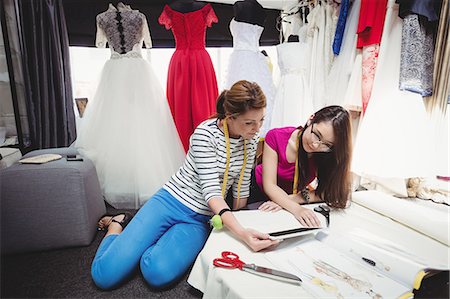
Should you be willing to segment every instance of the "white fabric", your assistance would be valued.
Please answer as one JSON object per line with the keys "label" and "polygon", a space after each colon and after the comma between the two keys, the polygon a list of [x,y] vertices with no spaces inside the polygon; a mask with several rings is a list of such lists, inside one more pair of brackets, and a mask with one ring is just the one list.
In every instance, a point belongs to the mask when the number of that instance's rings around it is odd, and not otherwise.
{"label": "white fabric", "polygon": [[[327,77],[327,88],[325,94],[326,105],[336,105],[347,106],[345,100],[345,94],[351,77],[356,55],[357,27],[358,23],[361,0],[355,0],[352,5],[349,12],[343,36],[343,44],[339,55],[335,57],[332,67]],[[361,106],[361,99],[359,96],[359,106]],[[361,70],[361,62],[358,66],[359,70]],[[352,90],[358,88],[352,85]],[[359,93],[361,88],[359,84]],[[353,97],[349,97],[349,99],[353,99]]]}
{"label": "white fabric", "polygon": [[259,40],[264,28],[260,26],[243,22],[239,22],[232,19],[230,23],[230,30],[233,37],[233,51],[230,56],[225,79],[224,88],[228,89],[236,82],[240,80],[246,80],[257,83],[265,94],[267,103],[265,121],[261,130],[261,137],[264,137],[270,126],[270,120],[274,102],[275,90],[271,73],[265,57],[259,50]]}
{"label": "white fabric", "polygon": [[398,16],[398,6],[394,0],[389,0],[383,32],[377,68],[371,97],[368,107],[359,127],[353,154],[352,169],[355,173],[364,177],[376,176],[390,180],[394,178],[401,179],[413,177],[427,177],[431,175],[431,166],[429,152],[430,145],[428,117],[421,96],[414,93],[402,91],[398,89],[399,76],[402,21]]}
{"label": "white fabric", "polygon": [[[224,269],[215,267],[212,263],[213,259],[219,257],[222,251],[231,251],[239,255],[244,262],[251,263],[270,268],[276,268],[265,256],[266,251],[254,253],[243,242],[239,241],[227,230],[213,230],[203,249],[199,254],[188,278],[188,283],[204,293],[203,298],[314,298],[303,287],[289,283],[282,282],[235,269]],[[330,234],[334,232],[346,235],[361,236],[361,232],[367,231],[369,234],[378,236],[389,244],[396,244],[392,250],[408,256],[432,268],[441,269],[449,269],[449,262],[450,252],[449,247],[401,224],[368,209],[356,203],[352,203],[349,208],[339,211],[332,211],[330,217]],[[267,215],[245,211],[233,212],[238,220],[247,223],[255,223],[256,228],[261,219],[266,219]],[[278,247],[271,249],[276,251],[287,248],[307,236],[282,241]],[[275,223],[287,216],[283,213],[272,213],[274,223]],[[411,217],[417,217],[417,215],[410,214]],[[365,193],[360,193],[363,198]],[[258,215],[263,215],[260,219]]]}
{"label": "white fabric", "polygon": [[104,65],[94,98],[88,102],[84,116],[81,120],[76,146],[80,153],[91,159],[95,165],[103,193],[107,202],[116,208],[139,208],[159,189],[182,164],[185,154],[179,138],[162,88],[149,63],[141,57],[140,49],[142,45],[142,40],[132,51],[122,55],[111,50],[113,56]]}
{"label": "white fabric", "polygon": [[313,99],[314,109],[319,110],[325,106],[324,96],[325,86],[325,19],[325,9],[323,5],[316,5],[307,16],[308,24],[308,41],[310,57],[309,74],[308,78]]}
{"label": "white fabric", "polygon": [[333,44],[336,29],[338,18],[338,13],[336,13],[336,6],[331,4],[332,3],[325,2],[324,6],[325,14],[325,26],[324,31],[325,29],[324,46],[324,66],[325,78],[329,73],[333,63],[334,59],[334,55],[332,46]]}
{"label": "white fabric", "polygon": [[[348,88],[345,90],[339,90],[345,92],[344,94],[342,106],[349,108],[355,111],[362,111],[362,49],[356,49],[357,40],[355,38],[354,42],[355,52],[354,62],[352,64],[353,66],[350,77],[346,86]],[[341,75],[345,78],[345,72]],[[337,78],[336,81],[340,81]],[[337,76],[340,77],[340,75]]]}
{"label": "white fabric", "polygon": [[[281,22],[280,26],[282,26],[280,33],[280,35],[283,34],[280,37],[280,43],[285,42],[291,34],[292,35],[299,35],[299,32],[302,26],[301,13],[300,9],[297,4],[291,8],[283,10],[281,13],[282,20],[279,22]],[[284,39],[283,41],[282,37],[283,35]]]}
{"label": "white fabric", "polygon": [[[312,98],[307,80],[307,65],[309,57],[307,50],[307,43],[303,40],[299,42],[289,42],[277,45],[278,60],[281,76],[280,82],[277,89],[270,127],[273,128],[289,126],[296,126],[303,125],[306,121],[314,112]],[[306,29],[305,25],[303,28]]]}
{"label": "white fabric", "polygon": [[393,219],[442,243],[448,246],[450,245],[449,226],[449,216],[450,210],[449,206],[441,204],[441,205],[412,198],[404,199],[399,198],[375,191],[354,192],[353,201],[367,208]]}

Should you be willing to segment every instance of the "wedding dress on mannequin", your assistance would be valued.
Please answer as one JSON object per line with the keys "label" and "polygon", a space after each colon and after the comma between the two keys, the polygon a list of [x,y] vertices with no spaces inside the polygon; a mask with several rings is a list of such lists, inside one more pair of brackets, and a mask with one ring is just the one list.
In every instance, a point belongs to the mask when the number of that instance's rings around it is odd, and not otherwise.
{"label": "wedding dress on mannequin", "polygon": [[141,49],[144,41],[147,48],[151,47],[150,35],[145,15],[119,2],[117,9],[110,4],[109,9],[96,17],[97,24],[96,47],[106,47],[107,42],[111,50],[111,57],[104,65],[94,97],[88,104],[80,125],[76,146],[80,153],[92,160],[95,165],[105,200],[115,208],[136,209],[143,205],[176,171],[184,160],[184,152],[177,132],[162,88],[151,66],[142,56]]}

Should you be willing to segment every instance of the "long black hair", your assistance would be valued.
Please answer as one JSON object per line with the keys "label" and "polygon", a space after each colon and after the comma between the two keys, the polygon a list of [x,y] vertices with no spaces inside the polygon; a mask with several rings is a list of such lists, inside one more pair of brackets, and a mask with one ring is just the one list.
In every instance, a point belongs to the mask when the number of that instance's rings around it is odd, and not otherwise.
{"label": "long black hair", "polygon": [[[300,134],[300,144],[302,144],[302,137],[308,127],[315,123],[326,122],[330,122],[333,127],[335,139],[331,152],[318,152],[312,153],[313,160],[317,168],[317,174],[318,184],[315,193],[331,207],[341,208],[345,207],[350,197],[351,189],[351,179],[350,168],[352,148],[352,138],[350,116],[348,112],[342,106],[327,106],[316,112],[314,116],[305,126]],[[301,190],[306,187],[308,177],[310,177],[308,161],[308,154],[303,148],[303,146],[299,146],[298,153],[298,167],[299,171],[298,190]]]}

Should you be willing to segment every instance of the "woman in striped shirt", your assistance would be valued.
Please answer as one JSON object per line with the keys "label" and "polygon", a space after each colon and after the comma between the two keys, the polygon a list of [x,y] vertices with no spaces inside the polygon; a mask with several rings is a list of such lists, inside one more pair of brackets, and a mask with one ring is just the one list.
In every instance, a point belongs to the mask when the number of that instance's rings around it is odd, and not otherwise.
{"label": "woman in striped shirt", "polygon": [[99,223],[99,227],[108,230],[98,249],[92,265],[92,277],[97,286],[103,289],[117,288],[140,264],[140,269],[146,281],[153,287],[166,287],[181,277],[193,262],[205,243],[210,231],[209,220],[213,214],[220,214],[224,225],[255,252],[279,243],[269,239],[269,235],[242,227],[233,215],[224,199],[228,192],[232,192],[234,200],[233,205],[235,209],[246,205],[249,189],[251,172],[254,161],[258,139],[258,132],[263,122],[266,103],[265,97],[258,84],[245,81],[238,81],[228,90],[223,91],[218,98],[216,117],[206,120],[197,127],[190,139],[190,145],[185,161],[176,174],[140,209],[132,220],[130,215],[124,214],[103,217]]}

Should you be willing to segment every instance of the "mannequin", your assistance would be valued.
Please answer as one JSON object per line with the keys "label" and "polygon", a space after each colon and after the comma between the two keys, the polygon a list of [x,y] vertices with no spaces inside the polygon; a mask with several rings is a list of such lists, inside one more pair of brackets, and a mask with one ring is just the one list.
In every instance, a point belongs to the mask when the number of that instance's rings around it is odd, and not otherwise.
{"label": "mannequin", "polygon": [[198,125],[214,114],[218,92],[217,81],[214,68],[210,57],[205,48],[205,42],[206,30],[218,21],[211,4],[189,0],[181,1],[173,1],[170,6],[166,4],[158,20],[167,30],[171,30],[175,40],[176,48],[169,63],[166,92],[170,108],[179,134],[185,150],[188,151],[190,137]]}
{"label": "mannequin", "polygon": [[186,13],[199,10],[200,9],[204,6],[206,5],[206,3],[193,0],[176,0],[169,4],[169,6],[174,10],[182,13]]}
{"label": "mannequin", "polygon": [[240,80],[246,80],[252,82],[256,82],[262,89],[266,97],[267,104],[265,121],[260,130],[260,137],[264,137],[269,128],[272,108],[275,92],[275,88],[268,59],[259,49],[259,41],[263,31],[266,14],[265,10],[257,0],[240,0],[235,2],[233,6],[234,12],[234,17],[230,22],[229,26],[233,39],[233,51],[229,57],[227,71],[226,73],[224,87],[229,88],[236,82]]}
{"label": "mannequin", "polygon": [[264,9],[261,5],[257,0],[244,0],[242,1],[236,1],[233,7],[234,11],[234,19],[240,22],[244,22],[264,27],[266,17],[266,13]]}
{"label": "mannequin", "polygon": [[[93,100],[87,106],[80,124],[75,146],[80,153],[88,158],[94,163],[104,198],[110,205],[117,209],[138,209],[165,183],[182,164],[185,154],[178,134],[162,87],[149,62],[142,57],[142,44],[151,49],[152,44],[146,16],[140,12],[122,3],[118,3],[117,8],[110,4],[107,10],[97,15],[96,20],[97,29],[95,46],[102,48],[109,46],[111,53],[110,59],[105,62]],[[155,140],[159,143],[155,147]],[[131,147],[130,144],[139,144]]]}

